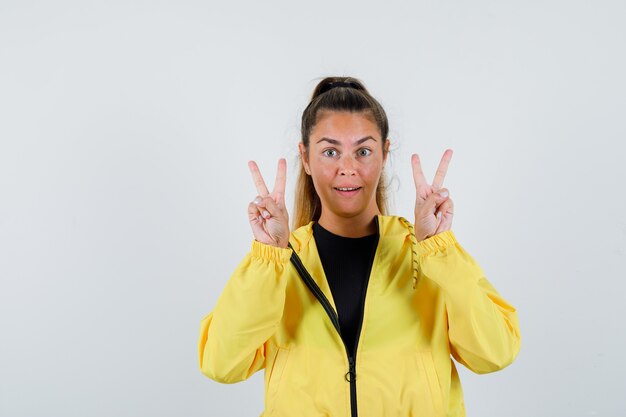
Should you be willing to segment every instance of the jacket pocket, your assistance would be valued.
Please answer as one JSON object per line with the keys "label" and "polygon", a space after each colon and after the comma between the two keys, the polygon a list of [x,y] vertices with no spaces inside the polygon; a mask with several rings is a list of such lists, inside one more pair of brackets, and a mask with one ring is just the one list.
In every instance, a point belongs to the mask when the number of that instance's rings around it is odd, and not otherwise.
{"label": "jacket pocket", "polygon": [[432,405],[436,416],[444,416],[443,396],[441,387],[432,354],[431,350],[419,350],[417,355],[418,365],[423,371],[426,379],[429,392],[429,396],[432,400]]}
{"label": "jacket pocket", "polygon": [[277,393],[278,393],[280,384],[285,367],[286,366],[289,353],[289,349],[287,348],[278,347],[272,366],[268,382],[267,391],[267,400],[270,416],[273,411]]}

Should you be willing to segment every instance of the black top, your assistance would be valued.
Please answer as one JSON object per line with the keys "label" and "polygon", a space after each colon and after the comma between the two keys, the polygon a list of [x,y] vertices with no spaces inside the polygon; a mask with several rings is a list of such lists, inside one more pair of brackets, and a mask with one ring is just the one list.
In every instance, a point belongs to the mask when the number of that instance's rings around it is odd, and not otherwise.
{"label": "black top", "polygon": [[379,237],[377,233],[372,235],[356,238],[349,238],[333,234],[315,222],[313,226],[313,234],[318,250],[323,268],[336,306],[342,337],[351,355],[353,356],[357,336],[361,326],[366,288],[370,273]]}

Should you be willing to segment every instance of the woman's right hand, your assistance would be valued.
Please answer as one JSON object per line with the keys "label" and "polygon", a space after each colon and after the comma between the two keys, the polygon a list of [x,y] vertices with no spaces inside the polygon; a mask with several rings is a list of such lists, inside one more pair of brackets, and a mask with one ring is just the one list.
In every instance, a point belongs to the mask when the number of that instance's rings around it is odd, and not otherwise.
{"label": "woman's right hand", "polygon": [[248,163],[256,188],[259,194],[248,206],[248,214],[250,223],[254,237],[257,241],[274,246],[284,248],[288,247],[290,233],[289,226],[289,219],[285,204],[284,198],[286,181],[286,160],[281,158],[279,161],[275,184],[273,190],[270,194],[265,183],[256,162],[252,161]]}

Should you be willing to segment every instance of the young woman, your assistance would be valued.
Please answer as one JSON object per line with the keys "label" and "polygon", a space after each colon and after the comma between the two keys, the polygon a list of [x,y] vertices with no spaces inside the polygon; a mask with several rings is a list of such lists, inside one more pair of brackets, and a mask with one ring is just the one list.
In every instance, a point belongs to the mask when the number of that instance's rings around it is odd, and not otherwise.
{"label": "young woman", "polygon": [[286,176],[286,160],[280,159],[274,189],[270,193],[255,162],[248,163],[259,194],[247,208],[254,239],[247,255],[230,278],[213,311],[202,320],[199,341],[199,360],[202,373],[217,381],[229,384],[244,380],[261,369],[265,369],[265,409],[262,416],[299,417],[465,416],[462,388],[452,357],[477,374],[498,371],[513,362],[521,346],[517,311],[498,294],[473,258],[461,247],[452,231],[453,203],[443,183],[453,151],[445,151],[432,185],[425,180],[417,154],[411,157],[416,191],[414,222],[387,214],[383,170],[389,149],[388,124],[384,110],[359,81],[349,77],[331,77],[320,81],[302,117],[301,167],[296,189],[294,232],[290,232],[284,200]]}

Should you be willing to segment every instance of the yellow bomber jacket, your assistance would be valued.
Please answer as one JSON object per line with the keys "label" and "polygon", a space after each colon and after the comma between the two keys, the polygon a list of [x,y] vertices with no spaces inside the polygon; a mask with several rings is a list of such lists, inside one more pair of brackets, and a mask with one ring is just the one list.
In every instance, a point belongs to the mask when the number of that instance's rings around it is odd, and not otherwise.
{"label": "yellow bomber jacket", "polygon": [[[461,385],[452,357],[471,370],[481,374],[499,370],[512,363],[519,351],[521,339],[516,309],[503,299],[485,277],[479,265],[460,245],[451,229],[417,242],[410,223],[402,217],[379,215],[377,219],[379,239],[366,291],[362,323],[355,357],[350,359],[332,315],[336,310],[312,234],[312,222],[293,231],[290,238],[291,248],[283,249],[253,241],[251,249],[229,279],[213,310],[202,320],[198,345],[199,363],[202,373],[219,383],[234,383],[245,379],[264,368],[265,394],[263,417],[461,417],[466,415]],[[311,282],[307,283],[290,260],[294,252],[310,276]]]}

